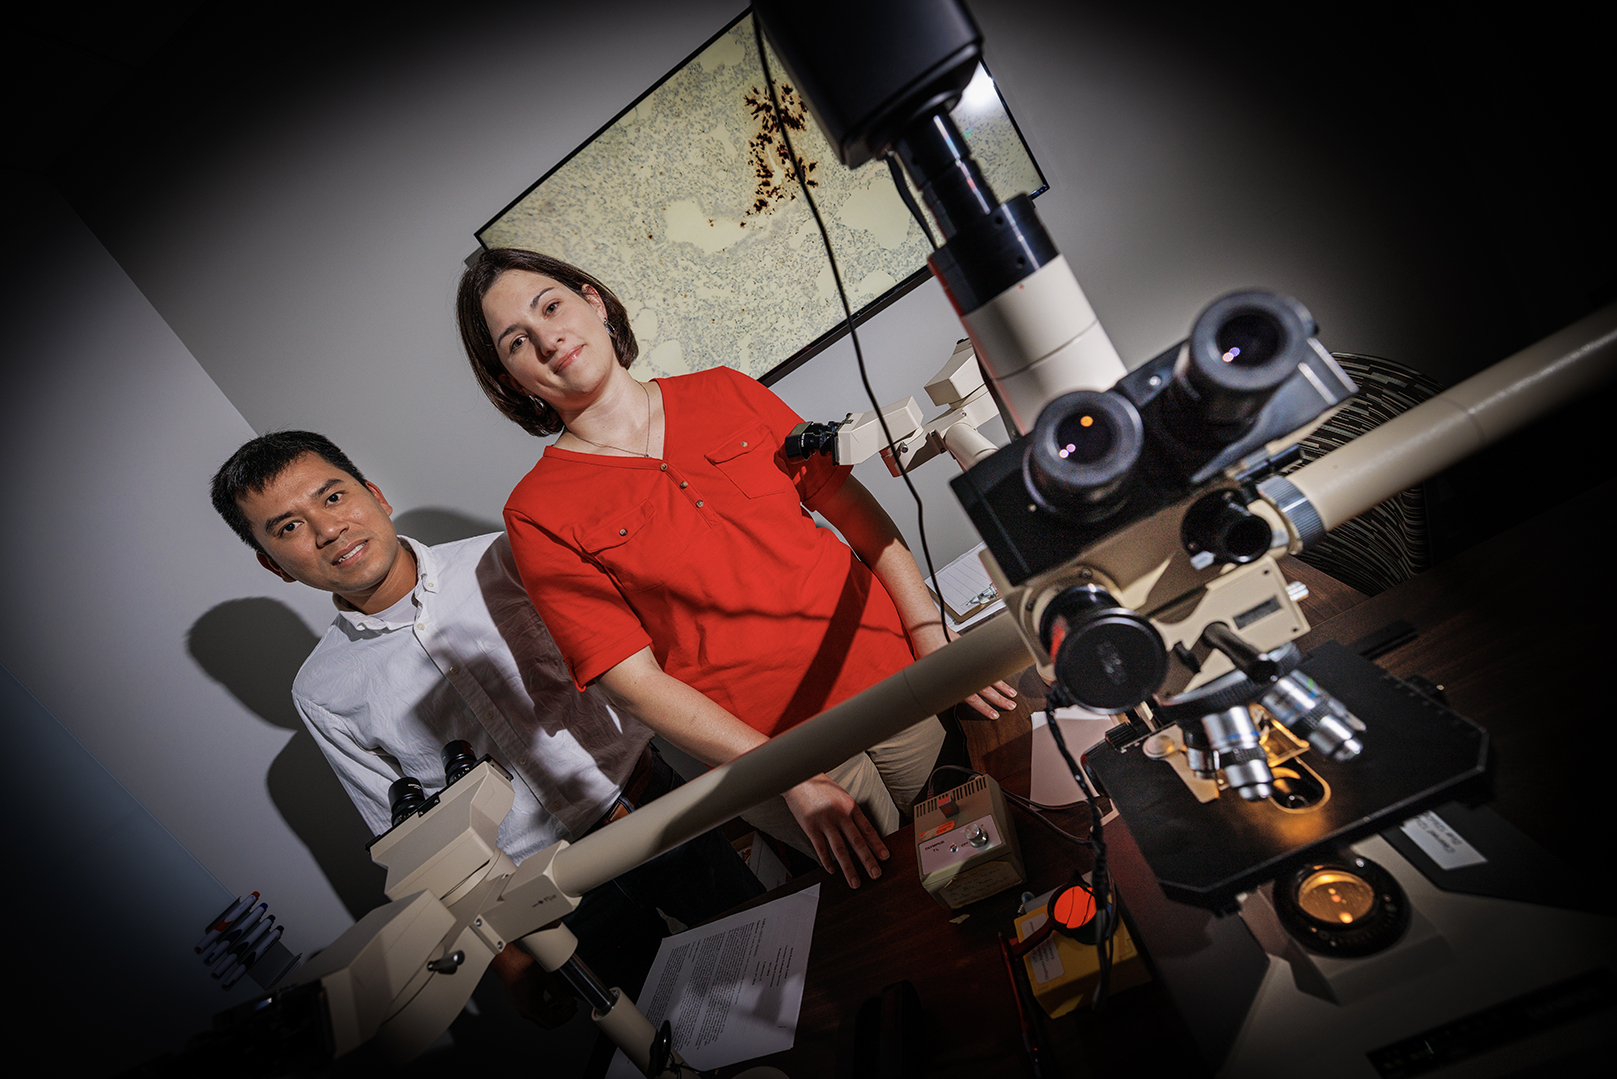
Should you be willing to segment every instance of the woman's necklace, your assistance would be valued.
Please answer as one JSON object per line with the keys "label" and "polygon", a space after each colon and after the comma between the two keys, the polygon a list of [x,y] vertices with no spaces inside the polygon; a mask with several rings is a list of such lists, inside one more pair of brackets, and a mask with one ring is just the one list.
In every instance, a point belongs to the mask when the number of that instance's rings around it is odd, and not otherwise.
{"label": "woman's necklace", "polygon": [[648,389],[645,383],[640,383],[646,399],[647,409],[645,450],[640,452],[634,451],[610,444],[605,444],[593,441],[573,431],[569,428],[567,432],[582,441],[599,448],[616,450],[623,453],[649,458],[649,448],[652,408]]}

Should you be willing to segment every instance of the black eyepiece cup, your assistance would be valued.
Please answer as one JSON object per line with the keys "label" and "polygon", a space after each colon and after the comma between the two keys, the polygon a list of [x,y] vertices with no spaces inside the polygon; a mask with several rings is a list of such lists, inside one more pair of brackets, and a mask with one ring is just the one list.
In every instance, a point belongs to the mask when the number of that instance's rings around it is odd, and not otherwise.
{"label": "black eyepiece cup", "polygon": [[1185,427],[1197,425],[1205,432],[1236,437],[1250,424],[1277,389],[1295,372],[1300,362],[1309,354],[1308,341],[1318,330],[1308,309],[1290,297],[1268,291],[1247,291],[1227,295],[1207,307],[1197,319],[1175,371],[1169,394],[1178,437],[1193,441]]}
{"label": "black eyepiece cup", "polygon": [[477,763],[477,759],[469,742],[462,740],[455,740],[446,744],[441,751],[441,759],[445,772],[446,785],[453,784],[473,769]]}
{"label": "black eyepiece cup", "polygon": [[1066,394],[1047,404],[1030,434],[1024,457],[1024,478],[1031,498],[1044,509],[1070,520],[1089,522],[1111,515],[1126,498],[1126,482],[1139,458],[1144,444],[1143,423],[1133,403],[1114,393],[1082,390]]}
{"label": "black eyepiece cup", "polygon": [[410,776],[404,776],[389,787],[389,796],[392,824],[396,826],[406,820],[426,805],[427,800],[419,780]]}

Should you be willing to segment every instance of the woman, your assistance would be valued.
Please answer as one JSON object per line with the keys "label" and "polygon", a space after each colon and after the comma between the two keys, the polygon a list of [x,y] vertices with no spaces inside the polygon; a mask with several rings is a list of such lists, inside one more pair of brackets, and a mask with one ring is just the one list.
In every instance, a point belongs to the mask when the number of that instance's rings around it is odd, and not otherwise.
{"label": "woman", "polygon": [[[728,761],[947,643],[919,570],[891,521],[862,485],[824,458],[791,463],[779,451],[797,416],[762,385],[726,367],[642,384],[627,372],[638,350],[623,306],[605,285],[573,266],[532,252],[498,249],[480,254],[463,276],[456,306],[462,339],[481,387],[500,411],[534,435],[562,434],[513,492],[504,516],[523,579],[580,687],[599,679],[656,731],[710,766]],[[899,813],[923,787],[943,736],[936,719],[930,719],[746,815],[754,824],[814,855],[858,888],[858,864],[875,878],[889,853],[879,837],[899,827]],[[846,536],[853,550],[814,525],[808,510],[818,510]],[[1001,683],[984,693],[994,706],[1010,707],[1011,687]],[[993,706],[974,697],[973,705],[993,717]]]}

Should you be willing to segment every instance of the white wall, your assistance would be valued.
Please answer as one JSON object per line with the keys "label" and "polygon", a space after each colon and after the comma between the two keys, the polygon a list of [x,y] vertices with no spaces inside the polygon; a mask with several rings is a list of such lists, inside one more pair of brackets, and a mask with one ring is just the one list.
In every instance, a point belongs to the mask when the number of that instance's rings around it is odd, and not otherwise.
{"label": "white wall", "polygon": [[[254,432],[119,267],[65,204],[42,187],[23,191],[35,212],[20,242],[6,252],[4,303],[6,393],[0,404],[0,476],[14,517],[0,537],[9,583],[9,616],[0,622],[0,661],[229,891],[262,891],[305,951],[344,929],[350,918],[303,844],[277,813],[265,777],[294,734],[254,713],[192,660],[188,638],[197,620],[224,600],[264,594],[275,581],[224,535],[205,495],[213,468]],[[318,595],[281,594],[324,622]]]}

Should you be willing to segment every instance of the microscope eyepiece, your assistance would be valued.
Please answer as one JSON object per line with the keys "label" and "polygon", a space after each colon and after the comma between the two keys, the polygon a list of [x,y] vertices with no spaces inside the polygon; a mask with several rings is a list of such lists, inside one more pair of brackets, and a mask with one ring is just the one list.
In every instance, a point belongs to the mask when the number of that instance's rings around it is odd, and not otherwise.
{"label": "microscope eyepiece", "polygon": [[1182,351],[1165,398],[1165,415],[1176,437],[1188,443],[1224,444],[1242,436],[1277,389],[1294,373],[1309,351],[1308,341],[1318,329],[1308,310],[1294,299],[1264,290],[1230,294],[1209,305],[1199,316]]}
{"label": "microscope eyepiece", "polygon": [[446,786],[454,783],[471,771],[477,765],[477,759],[469,742],[462,740],[455,740],[446,744],[441,751],[441,759],[445,772]]}
{"label": "microscope eyepiece", "polygon": [[389,787],[389,796],[392,825],[396,826],[421,810],[428,802],[419,779],[409,776],[404,776]]}
{"label": "microscope eyepiece", "polygon": [[840,423],[803,422],[798,424],[789,432],[784,441],[783,454],[789,459],[805,459],[816,454],[835,456],[837,434]]}
{"label": "microscope eyepiece", "polygon": [[1024,478],[1033,501],[1060,517],[1087,523],[1106,518],[1126,500],[1126,484],[1143,448],[1143,424],[1138,410],[1126,398],[1110,393],[1081,390],[1063,395],[1045,407],[1029,437],[1024,459]]}
{"label": "microscope eyepiece", "polygon": [[1237,313],[1214,329],[1214,342],[1221,362],[1239,369],[1262,368],[1269,364],[1280,351],[1282,329],[1266,311],[1247,310]]}

